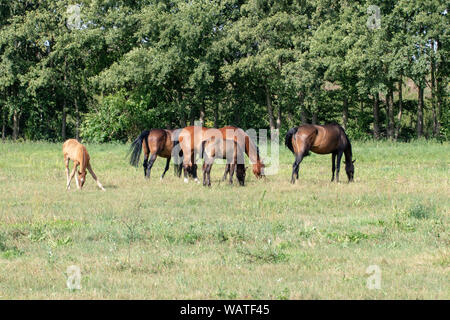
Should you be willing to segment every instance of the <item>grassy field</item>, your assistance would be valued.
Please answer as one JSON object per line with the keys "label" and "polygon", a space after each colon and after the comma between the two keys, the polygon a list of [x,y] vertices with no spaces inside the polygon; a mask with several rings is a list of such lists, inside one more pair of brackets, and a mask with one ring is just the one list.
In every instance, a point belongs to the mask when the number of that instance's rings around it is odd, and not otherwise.
{"label": "grassy field", "polygon": [[[60,144],[40,143],[0,144],[0,299],[126,299],[130,298],[175,299],[450,299],[449,171],[450,147],[449,143],[417,142],[406,144],[383,142],[354,142],[355,183],[346,184],[345,170],[341,170],[341,184],[331,183],[331,156],[311,155],[301,165],[299,182],[294,186],[289,183],[293,155],[286,149],[280,148],[280,173],[258,182],[249,171],[246,188],[218,182],[224,167],[216,164],[212,170],[212,189],[192,183],[186,184],[174,176],[172,168],[162,183],[159,178],[165,163],[164,159],[157,159],[150,181],[144,180],[142,168],[129,167],[125,155],[129,146],[111,144],[87,145],[94,170],[107,190],[101,193],[89,175],[83,191],[77,191],[73,180],[71,191],[65,192],[65,174]],[[66,284],[67,268],[73,264],[81,268],[81,290],[69,290]],[[381,269],[381,288],[370,290],[367,286],[366,268],[375,264]]]}

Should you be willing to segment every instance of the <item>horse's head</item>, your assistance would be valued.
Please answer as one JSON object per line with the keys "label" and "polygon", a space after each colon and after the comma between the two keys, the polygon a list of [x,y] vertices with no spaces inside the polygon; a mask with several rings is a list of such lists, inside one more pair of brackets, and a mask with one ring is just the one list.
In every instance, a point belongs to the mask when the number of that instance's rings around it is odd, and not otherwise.
{"label": "horse's head", "polygon": [[236,175],[240,185],[243,186],[244,186],[245,182],[246,170],[246,168],[244,164],[237,164],[236,167]]}
{"label": "horse's head", "polygon": [[82,188],[85,182],[86,178],[86,171],[81,171],[83,172],[78,171],[78,181],[80,186],[80,190]]}
{"label": "horse's head", "polygon": [[265,166],[263,162],[259,160],[254,164],[253,165],[253,172],[257,179],[264,177],[264,168]]}
{"label": "horse's head", "polygon": [[352,182],[354,179],[354,162],[357,160],[355,159],[356,160],[345,162],[344,160],[346,167],[345,167],[349,182]]}

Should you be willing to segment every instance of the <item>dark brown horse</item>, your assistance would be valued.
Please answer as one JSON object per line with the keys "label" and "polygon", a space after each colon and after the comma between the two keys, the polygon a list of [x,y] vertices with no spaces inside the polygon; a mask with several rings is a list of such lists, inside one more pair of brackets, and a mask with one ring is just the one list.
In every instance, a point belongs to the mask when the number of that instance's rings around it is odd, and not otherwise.
{"label": "dark brown horse", "polygon": [[336,171],[336,181],[339,182],[340,163],[343,153],[345,156],[346,172],[350,183],[354,178],[354,164],[355,160],[352,160],[352,149],[351,144],[343,128],[339,124],[316,125],[308,125],[292,128],[288,131],[285,138],[285,144],[295,155],[295,161],[293,165],[291,183],[295,184],[295,181],[298,177],[299,166],[304,157],[309,155],[310,151],[319,154],[332,154],[332,182],[334,179],[335,169]]}
{"label": "dark brown horse", "polygon": [[230,139],[217,139],[214,137],[202,142],[202,154],[204,159],[203,168],[203,186],[211,186],[210,172],[215,159],[225,159],[227,160],[226,164],[229,169],[229,180],[230,184],[233,184],[233,176],[235,171],[240,185],[244,187],[246,171],[245,165],[243,148],[234,140]]}
{"label": "dark brown horse", "polygon": [[178,144],[178,134],[180,129],[171,130],[165,129],[144,130],[133,142],[130,149],[131,155],[130,160],[130,164],[137,167],[139,162],[141,151],[144,150],[144,160],[143,164],[145,177],[150,178],[151,169],[158,155],[159,156],[167,159],[164,171],[161,177],[162,180],[165,174],[168,170],[172,155],[175,159],[175,170],[179,178],[181,173],[181,161],[182,153],[174,147]]}
{"label": "dark brown horse", "polygon": [[[222,134],[224,140],[228,139],[232,139],[238,143],[240,147],[244,150],[253,166],[253,172],[256,178],[260,178],[264,176],[264,163],[260,157],[258,148],[249,136],[243,129],[232,126],[225,126],[225,127],[218,129]],[[225,180],[230,168],[228,164],[225,169],[223,180]]]}

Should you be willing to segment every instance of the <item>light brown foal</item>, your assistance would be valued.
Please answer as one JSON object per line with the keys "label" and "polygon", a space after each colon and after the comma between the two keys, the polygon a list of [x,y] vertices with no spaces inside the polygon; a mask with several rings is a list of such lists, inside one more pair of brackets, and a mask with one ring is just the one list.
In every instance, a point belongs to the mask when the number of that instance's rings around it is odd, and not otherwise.
{"label": "light brown foal", "polygon": [[[82,189],[86,179],[86,169],[88,170],[96,182],[98,186],[101,190],[106,191],[102,185],[93,171],[90,163],[90,159],[89,155],[85,146],[80,143],[74,139],[68,139],[63,145],[63,152],[66,169],[67,184],[66,189],[69,190],[70,188],[70,184],[76,172],[78,173],[76,179],[75,179],[78,189]],[[69,160],[73,160],[74,165],[73,169],[69,177]],[[76,171],[78,166],[80,166],[80,170]]]}

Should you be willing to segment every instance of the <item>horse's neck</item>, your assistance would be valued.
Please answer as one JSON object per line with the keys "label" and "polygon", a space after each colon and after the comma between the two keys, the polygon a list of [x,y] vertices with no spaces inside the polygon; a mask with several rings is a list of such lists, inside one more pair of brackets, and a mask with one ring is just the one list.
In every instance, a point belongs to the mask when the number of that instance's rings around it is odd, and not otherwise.
{"label": "horse's neck", "polygon": [[85,148],[81,147],[81,155],[82,153],[80,164],[80,172],[84,172],[86,170],[88,158],[87,152]]}
{"label": "horse's neck", "polygon": [[245,134],[244,139],[247,140],[245,144],[245,152],[251,161],[252,163],[256,163],[260,161],[260,157],[259,154],[258,149],[254,143],[253,142],[249,135]]}
{"label": "horse's neck", "polygon": [[347,162],[351,162],[352,160],[352,151],[350,143],[348,143],[347,147],[344,151],[345,161]]}

